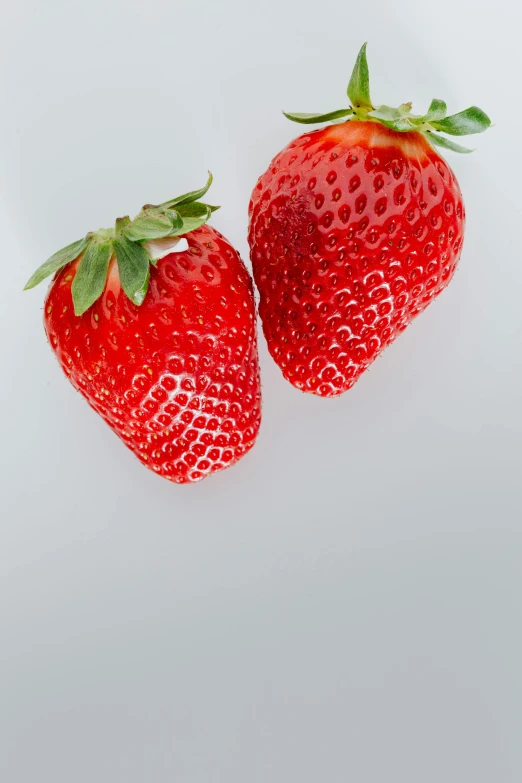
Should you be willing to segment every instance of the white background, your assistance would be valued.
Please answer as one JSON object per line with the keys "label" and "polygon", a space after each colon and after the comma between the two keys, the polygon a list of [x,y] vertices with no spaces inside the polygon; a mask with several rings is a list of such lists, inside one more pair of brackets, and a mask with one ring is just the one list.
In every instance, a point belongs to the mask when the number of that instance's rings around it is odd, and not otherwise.
{"label": "white background", "polygon": [[[519,783],[522,777],[521,372],[522,305],[521,213],[520,4],[457,0],[376,2],[273,0],[251,3],[240,0],[88,0],[23,0],[3,4],[1,42],[3,107],[0,187],[2,202],[1,404],[0,643],[0,779],[6,783],[304,783],[352,781],[356,783]],[[20,291],[33,269],[58,248],[113,219],[202,184],[210,168],[216,177],[210,200],[223,206],[212,221],[247,257],[247,207],[250,191],[273,155],[300,132],[280,111],[323,111],[346,105],[345,89],[357,51],[367,39],[373,97],[393,105],[412,99],[420,112],[437,96],[455,112],[475,102],[489,112],[496,126],[470,142],[479,149],[471,156],[447,155],[461,182],[469,217],[461,266],[451,286],[346,395],[333,401],[302,394],[285,382],[261,342],[265,418],[256,448],[235,467],[192,487],[176,487],[145,470],[66,382],[45,340],[41,322],[44,288]]]}

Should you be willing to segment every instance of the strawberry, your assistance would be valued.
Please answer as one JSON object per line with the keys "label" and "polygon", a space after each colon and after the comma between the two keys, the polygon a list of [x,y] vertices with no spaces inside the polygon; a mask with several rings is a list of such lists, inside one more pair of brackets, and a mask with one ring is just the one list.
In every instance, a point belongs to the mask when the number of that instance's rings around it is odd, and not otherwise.
{"label": "strawberry", "polygon": [[461,254],[465,216],[461,193],[455,175],[433,145],[459,152],[469,152],[440,132],[457,136],[484,131],[491,122],[477,106],[448,117],[444,101],[434,99],[424,117],[412,114],[409,102],[396,109],[386,106],[374,107],[370,99],[366,45],[362,46],[347,91],[352,106],[325,114],[285,114],[290,119],[304,124],[343,120],[300,136],[278,154],[256,184],[249,207],[249,240],[254,276],[260,295],[259,311],[269,350],[287,380],[300,389],[322,396],[335,396],[349,389],[372,362],[449,284]]}
{"label": "strawberry", "polygon": [[205,224],[214,208],[200,202],[211,183],[211,175],[205,187],[158,206],[146,205],[135,219],[117,219],[115,228],[92,233],[55,254],[29,279],[28,289],[56,271],[45,302],[44,325],[50,343],[66,376],[145,466],[176,483],[192,482],[233,464],[253,446],[260,424],[260,382],[256,338],[254,301],[251,280],[237,252],[219,232]]}

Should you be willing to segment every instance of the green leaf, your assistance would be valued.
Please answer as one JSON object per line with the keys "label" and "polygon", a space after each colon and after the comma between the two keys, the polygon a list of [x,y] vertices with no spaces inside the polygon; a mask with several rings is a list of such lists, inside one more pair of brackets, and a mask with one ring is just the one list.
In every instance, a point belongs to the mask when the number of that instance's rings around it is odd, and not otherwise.
{"label": "green leaf", "polygon": [[190,217],[200,217],[208,214],[208,209],[212,212],[216,211],[220,207],[208,205],[198,201],[185,205],[181,205],[178,210],[181,218]]}
{"label": "green leaf", "polygon": [[123,235],[113,240],[113,246],[116,254],[120,279],[123,288],[128,298],[139,306],[143,301],[147,290],[149,273],[149,265],[151,260],[145,249],[137,242],[132,242],[125,236]]}
{"label": "green leaf", "polygon": [[124,216],[116,219],[115,224],[115,229],[116,236],[120,236],[128,225],[130,225],[131,221],[129,216]]}
{"label": "green leaf", "polygon": [[348,116],[354,114],[352,109],[347,108],[321,114],[313,113],[291,113],[283,112],[284,116],[295,122],[303,124],[310,124],[326,122]]}
{"label": "green leaf", "polygon": [[92,240],[84,252],[72,284],[72,293],[75,315],[81,315],[96,301],[103,292],[106,282],[108,266],[112,251],[111,241],[100,243]]}
{"label": "green leaf", "polygon": [[145,280],[140,290],[135,293],[134,300],[135,304],[140,305],[142,304],[145,298],[148,289],[150,278],[150,267],[147,271]]}
{"label": "green leaf", "polygon": [[169,201],[161,203],[161,206],[168,208],[175,206],[178,206],[190,203],[198,200],[206,194],[212,183],[213,179],[211,172],[208,172],[209,176],[207,182],[203,188],[182,195]]}
{"label": "green leaf", "polygon": [[479,107],[473,106],[463,111],[436,122],[432,122],[432,126],[451,135],[461,136],[466,135],[480,133],[484,131],[491,125],[491,120]]}
{"label": "green leaf", "polygon": [[385,105],[381,105],[375,109],[368,112],[368,116],[377,119],[386,126],[394,130],[402,132],[412,130],[416,128],[415,124],[398,109],[390,107]]}
{"label": "green leaf", "polygon": [[173,221],[167,213],[158,208],[143,211],[128,225],[123,229],[123,233],[130,241],[142,241],[150,239],[160,238],[168,235],[172,232],[173,226]]}
{"label": "green leaf", "polygon": [[68,264],[75,260],[83,251],[89,242],[89,237],[84,238],[72,243],[58,251],[39,267],[33,274],[25,285],[24,290],[30,289],[37,285],[48,276],[58,271]]}
{"label": "green leaf", "polygon": [[198,228],[203,225],[207,222],[211,215],[210,207],[209,209],[207,206],[207,210],[206,214],[198,217],[197,216],[191,217],[192,216],[183,217],[183,224],[179,230],[171,232],[173,236],[177,236],[186,234]]}
{"label": "green leaf", "polygon": [[170,209],[165,211],[171,223],[171,233],[179,229],[182,225],[182,216],[178,210]]}
{"label": "green leaf", "polygon": [[434,145],[459,153],[470,153],[475,151],[457,144],[451,140],[447,138],[436,133],[428,132],[424,134],[429,141]]}
{"label": "green leaf", "polygon": [[370,90],[369,83],[369,72],[366,54],[366,42],[360,49],[347,89],[347,93],[353,106],[356,107],[371,108]]}
{"label": "green leaf", "polygon": [[443,119],[446,115],[447,111],[447,107],[445,102],[441,100],[437,99],[433,99],[430,105],[426,114],[424,115],[423,120],[427,122],[438,121]]}
{"label": "green leaf", "polygon": [[401,118],[402,114],[400,110],[396,108],[391,107],[384,105],[382,105],[368,112],[368,116],[373,117],[377,119],[389,122],[394,121]]}
{"label": "green leaf", "polygon": [[412,121],[406,117],[402,117],[395,120],[388,122],[380,121],[385,125],[391,129],[402,132],[405,132],[416,129],[416,125]]}

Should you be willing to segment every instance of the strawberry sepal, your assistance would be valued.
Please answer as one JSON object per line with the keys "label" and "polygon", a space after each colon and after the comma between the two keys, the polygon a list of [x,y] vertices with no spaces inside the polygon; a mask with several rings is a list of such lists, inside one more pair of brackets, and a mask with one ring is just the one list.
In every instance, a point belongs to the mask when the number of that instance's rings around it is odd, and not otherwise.
{"label": "strawberry sepal", "polygon": [[185,235],[205,224],[219,207],[203,203],[199,200],[205,195],[212,183],[211,172],[203,188],[185,194],[159,205],[145,205],[137,216],[132,220],[127,216],[117,219],[114,228],[90,232],[83,238],[58,251],[35,271],[25,286],[25,290],[36,286],[46,278],[79,259],[79,263],[75,272],[71,288],[75,314],[82,315],[101,295],[105,287],[110,260],[115,257],[122,287],[128,298],[136,305],[141,305],[146,296],[150,274],[150,264],[156,264],[157,258],[152,255],[150,242],[172,238],[174,246],[177,237]]}
{"label": "strawberry sepal", "polygon": [[351,102],[351,106],[330,112],[312,114],[283,112],[288,119],[303,124],[310,124],[341,120],[345,122],[365,121],[370,122],[378,122],[391,129],[400,132],[419,131],[434,145],[456,152],[467,153],[473,151],[452,142],[444,136],[440,136],[440,132],[453,136],[467,135],[484,132],[491,125],[491,121],[484,111],[475,106],[453,115],[447,116],[447,107],[445,102],[439,99],[433,99],[425,115],[413,115],[411,102],[405,103],[396,108],[384,105],[374,106],[370,98],[369,73],[365,42],[360,50],[347,89],[347,94]]}
{"label": "strawberry sepal", "polygon": [[321,114],[313,113],[294,113],[282,112],[286,117],[292,121],[303,124],[312,124],[325,122],[342,118],[354,114],[354,111],[350,108],[347,109],[335,110],[331,112]]}

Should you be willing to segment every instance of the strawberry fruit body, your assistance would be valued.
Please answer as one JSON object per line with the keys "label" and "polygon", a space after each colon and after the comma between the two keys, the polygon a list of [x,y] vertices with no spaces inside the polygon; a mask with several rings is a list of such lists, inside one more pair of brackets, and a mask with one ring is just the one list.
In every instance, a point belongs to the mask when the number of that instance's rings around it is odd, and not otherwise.
{"label": "strawberry fruit body", "polygon": [[454,173],[432,144],[459,151],[468,151],[439,134],[441,130],[454,135],[482,131],[491,123],[483,112],[475,107],[447,118],[445,103],[434,99],[425,117],[412,116],[410,103],[395,109],[383,106],[374,109],[369,98],[368,71],[364,46],[360,52],[348,90],[353,106],[324,115],[286,115],[304,124],[348,117],[346,121],[301,135],[278,154],[255,186],[249,208],[249,240],[255,281],[260,293],[259,311],[269,351],[286,377],[296,388],[323,396],[335,396],[349,389],[377,356],[450,282],[460,257],[464,233],[465,215],[461,192]]}
{"label": "strawberry fruit body", "polygon": [[[184,217],[186,232],[179,228],[175,235],[162,233],[159,223],[153,228],[140,226],[135,232],[131,221],[127,236],[147,235],[149,243],[137,242],[145,252],[174,244],[182,234],[188,247],[181,252],[168,252],[157,260],[149,259],[145,294],[136,280],[137,297],[123,287],[123,277],[129,272],[121,246],[112,238],[106,262],[101,293],[80,315],[82,292],[73,286],[88,252],[61,267],[52,283],[45,302],[44,319],[46,334],[63,370],[71,382],[138,458],[157,474],[178,483],[193,482],[234,463],[253,446],[260,424],[260,383],[255,324],[255,309],[251,280],[237,252],[221,234],[204,223],[209,213],[197,218],[185,213],[204,210],[190,202],[190,209],[175,205],[176,212]],[[129,256],[129,244],[124,249]]]}

